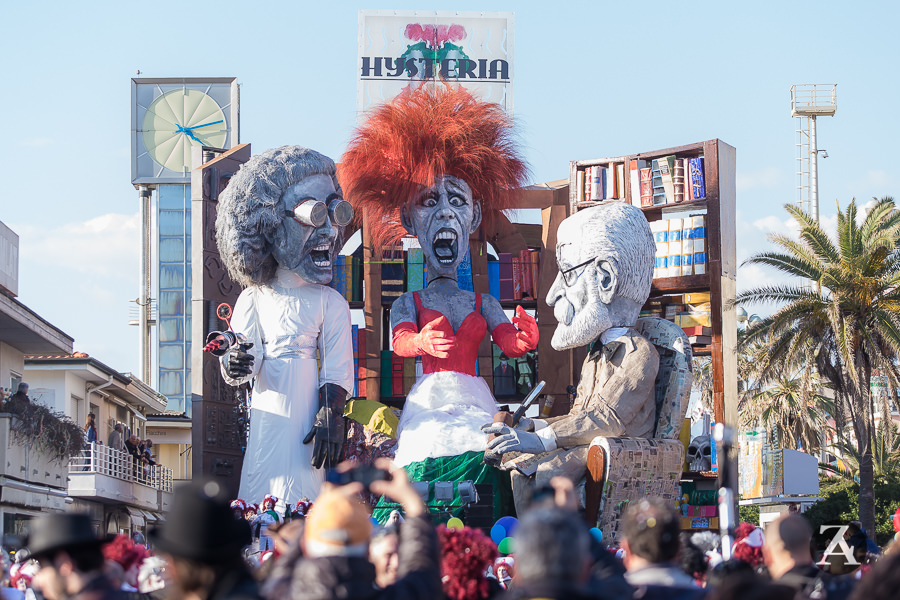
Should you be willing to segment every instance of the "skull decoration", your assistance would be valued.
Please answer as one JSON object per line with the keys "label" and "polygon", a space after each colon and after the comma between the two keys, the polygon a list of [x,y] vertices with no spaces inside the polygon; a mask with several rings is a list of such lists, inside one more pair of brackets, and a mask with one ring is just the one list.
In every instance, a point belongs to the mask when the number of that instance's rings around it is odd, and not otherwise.
{"label": "skull decoration", "polygon": [[711,443],[709,435],[702,435],[694,438],[688,447],[687,452],[687,462],[691,471],[709,471],[711,468]]}

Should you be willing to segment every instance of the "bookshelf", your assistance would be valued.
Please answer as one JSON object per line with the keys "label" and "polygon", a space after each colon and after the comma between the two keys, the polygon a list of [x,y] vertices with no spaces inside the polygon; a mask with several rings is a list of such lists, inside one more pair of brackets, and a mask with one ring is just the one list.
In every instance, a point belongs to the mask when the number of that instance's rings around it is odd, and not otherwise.
{"label": "bookshelf", "polygon": [[[619,201],[638,205],[650,223],[703,216],[705,223],[705,272],[684,272],[689,267],[680,265],[677,275],[668,266],[654,278],[646,311],[666,305],[665,300],[687,294],[709,294],[709,337],[692,346],[695,356],[710,356],[712,360],[714,403],[714,418],[717,423],[737,424],[737,372],[736,355],[737,331],[734,307],[728,307],[736,292],[736,252],[735,239],[736,199],[735,178],[736,150],[717,138],[697,143],[636,154],[589,160],[570,161],[569,178],[569,211],[573,212],[602,202]],[[631,178],[632,164],[650,169],[653,176],[654,161],[661,163],[667,156],[682,159],[703,159],[702,179],[705,189],[705,197],[690,198],[689,174],[684,174],[683,200],[677,203],[670,195],[667,203],[658,202],[662,197],[651,194],[651,205],[646,205],[648,197],[636,197],[641,181],[640,171],[634,186]],[[596,180],[594,168],[601,168],[605,174],[600,180],[605,199],[599,199],[585,188],[590,173],[592,189]],[[651,183],[652,191],[670,192],[663,187],[658,188],[654,177]],[[673,171],[673,183],[677,183],[678,171]],[[614,173],[616,181],[614,185],[610,183]]]}

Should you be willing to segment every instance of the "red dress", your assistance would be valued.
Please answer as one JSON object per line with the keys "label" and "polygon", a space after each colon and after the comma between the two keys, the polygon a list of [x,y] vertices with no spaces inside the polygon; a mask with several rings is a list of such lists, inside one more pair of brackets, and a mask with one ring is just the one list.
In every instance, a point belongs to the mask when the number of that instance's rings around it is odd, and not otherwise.
{"label": "red dress", "polygon": [[487,331],[487,323],[481,312],[481,294],[475,294],[475,309],[465,317],[458,330],[454,332],[450,320],[440,312],[436,310],[424,307],[418,292],[412,292],[417,310],[417,319],[419,330],[429,323],[435,320],[434,329],[456,337],[456,343],[449,351],[449,358],[437,358],[428,354],[422,354],[423,370],[425,374],[439,372],[454,371],[472,376],[476,376],[475,368],[477,357],[478,348]]}

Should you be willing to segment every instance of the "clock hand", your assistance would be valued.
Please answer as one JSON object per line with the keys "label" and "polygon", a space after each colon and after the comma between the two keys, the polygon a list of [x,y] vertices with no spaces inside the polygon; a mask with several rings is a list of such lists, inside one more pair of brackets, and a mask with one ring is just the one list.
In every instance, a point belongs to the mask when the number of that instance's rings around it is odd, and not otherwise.
{"label": "clock hand", "polygon": [[186,128],[176,123],[177,128],[176,133],[183,133],[187,135],[191,138],[199,143],[199,144],[203,145],[203,142],[194,135],[191,130],[193,128]]}
{"label": "clock hand", "polygon": [[222,123],[225,121],[223,120],[219,120],[217,121],[185,128],[188,130],[193,130],[197,128],[200,128],[210,126],[216,124]]}

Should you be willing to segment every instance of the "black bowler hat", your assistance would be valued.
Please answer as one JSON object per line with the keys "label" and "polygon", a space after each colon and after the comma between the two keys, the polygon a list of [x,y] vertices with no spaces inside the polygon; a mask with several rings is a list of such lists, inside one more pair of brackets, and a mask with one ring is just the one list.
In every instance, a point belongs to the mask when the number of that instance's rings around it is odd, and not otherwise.
{"label": "black bowler hat", "polygon": [[222,485],[213,480],[203,479],[186,484],[175,490],[171,507],[162,526],[150,531],[148,536],[156,549],[174,556],[193,560],[203,563],[217,564],[240,558],[242,548],[251,543],[250,527],[245,520],[235,518],[229,506],[230,499]]}
{"label": "black bowler hat", "polygon": [[97,537],[93,529],[89,516],[85,514],[73,513],[60,513],[39,516],[30,522],[26,545],[32,558],[38,558],[61,550],[70,551],[82,548],[100,547],[106,540]]}

